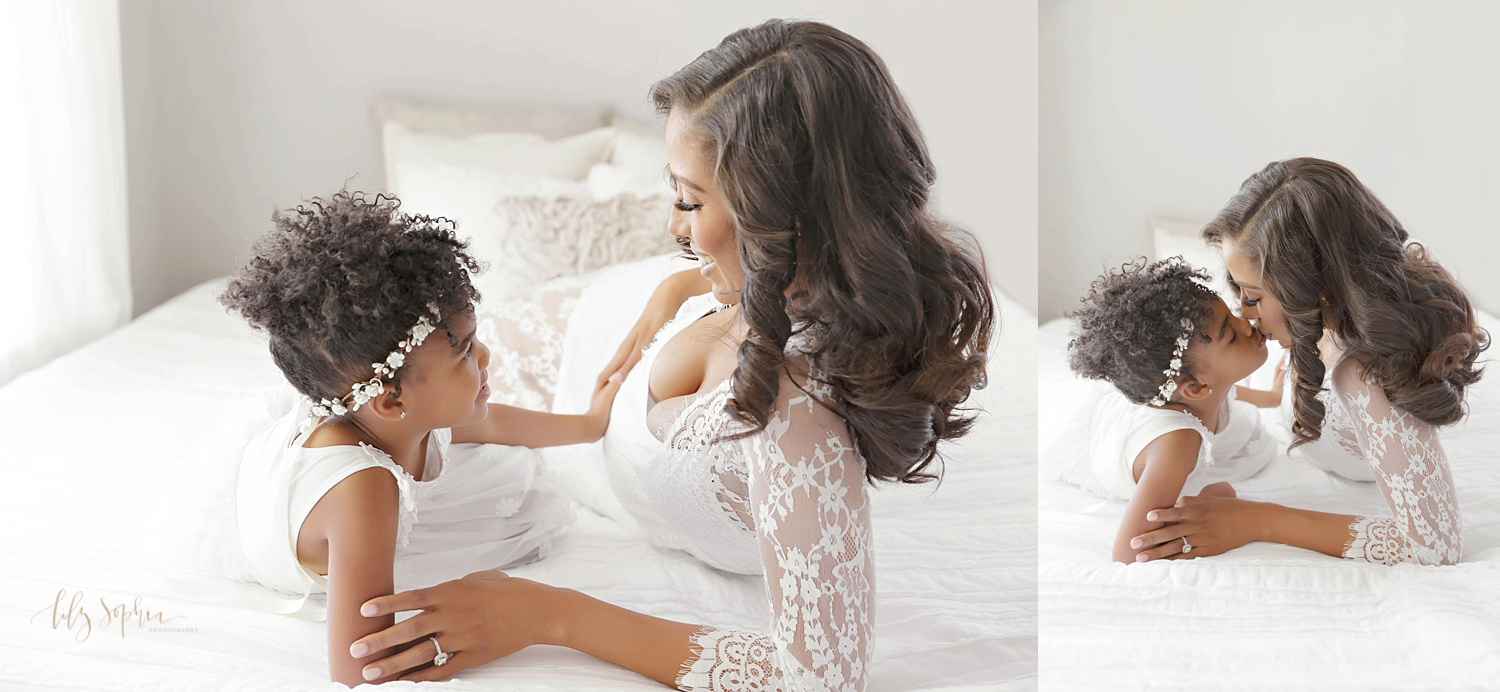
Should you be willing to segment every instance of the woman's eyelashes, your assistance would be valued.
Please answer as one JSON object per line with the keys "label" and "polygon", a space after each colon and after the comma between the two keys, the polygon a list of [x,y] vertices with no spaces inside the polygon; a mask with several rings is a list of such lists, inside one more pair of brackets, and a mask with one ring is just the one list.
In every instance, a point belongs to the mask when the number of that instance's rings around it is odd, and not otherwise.
{"label": "woman's eyelashes", "polygon": [[688,259],[697,259],[696,255],[691,248],[691,239],[685,236],[675,236],[674,241],[682,250],[681,257]]}
{"label": "woman's eyelashes", "polygon": [[679,200],[674,202],[674,206],[677,210],[687,212],[694,212],[701,208],[704,205],[689,203]]}

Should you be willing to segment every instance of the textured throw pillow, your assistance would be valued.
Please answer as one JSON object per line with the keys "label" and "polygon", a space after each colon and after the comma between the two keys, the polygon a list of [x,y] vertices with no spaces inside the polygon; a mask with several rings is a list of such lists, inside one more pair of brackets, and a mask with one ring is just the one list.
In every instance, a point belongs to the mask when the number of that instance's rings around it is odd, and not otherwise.
{"label": "textured throw pillow", "polygon": [[583,289],[595,280],[595,273],[554,279],[514,294],[493,299],[486,298],[477,310],[476,325],[479,339],[490,348],[490,359],[488,367],[491,401],[541,411],[551,410],[556,390],[564,337],[569,319]]}
{"label": "textured throw pillow", "polygon": [[482,258],[490,263],[489,271],[482,275],[481,290],[491,291],[498,298],[558,277],[577,275],[608,266],[673,252],[676,246],[666,228],[668,202],[663,195],[625,194],[603,199],[525,195],[502,198],[496,206],[496,212],[508,231],[496,240],[496,255]]}

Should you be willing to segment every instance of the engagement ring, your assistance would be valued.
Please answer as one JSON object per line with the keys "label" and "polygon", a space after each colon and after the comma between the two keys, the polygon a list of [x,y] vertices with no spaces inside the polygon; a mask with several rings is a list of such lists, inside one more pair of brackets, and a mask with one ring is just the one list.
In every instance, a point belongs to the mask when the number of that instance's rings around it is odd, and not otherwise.
{"label": "engagement ring", "polygon": [[1191,552],[1192,548],[1191,544],[1187,540],[1185,536],[1181,538],[1183,542],[1183,547],[1181,551],[1182,554],[1186,554]]}
{"label": "engagement ring", "polygon": [[443,652],[438,644],[435,636],[429,638],[432,642],[437,650],[437,653],[433,660],[433,664],[437,666],[441,666],[445,664],[450,657],[450,654]]}

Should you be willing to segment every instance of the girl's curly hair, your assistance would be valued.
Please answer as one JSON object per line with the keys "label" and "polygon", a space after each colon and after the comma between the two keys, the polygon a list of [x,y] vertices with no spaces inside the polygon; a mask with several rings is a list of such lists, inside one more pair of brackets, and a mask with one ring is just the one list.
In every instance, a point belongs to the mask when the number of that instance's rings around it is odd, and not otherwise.
{"label": "girl's curly hair", "polygon": [[[252,246],[253,257],[230,281],[218,301],[242,315],[254,328],[268,332],[273,360],[296,390],[314,400],[345,397],[353,384],[370,379],[372,363],[383,361],[420,317],[430,315],[429,302],[439,308],[441,320],[433,326],[443,328],[455,315],[470,314],[480,297],[470,279],[481,267],[466,251],[467,243],[456,236],[454,223],[447,219],[401,213],[399,199],[381,194],[369,199],[363,192],[340,192],[327,199],[315,198],[298,207],[273,214],[274,228]],[[401,377],[414,375],[407,367],[386,381],[399,397]]]}
{"label": "girl's curly hair", "polygon": [[1291,369],[1295,376],[1293,447],[1319,439],[1326,411],[1318,397],[1326,373],[1317,344],[1326,329],[1334,331],[1346,352],[1383,391],[1391,403],[1430,425],[1450,425],[1465,417],[1465,392],[1483,374],[1475,359],[1489,346],[1489,334],[1477,325],[1475,312],[1462,286],[1417,243],[1408,243],[1408,233],[1390,212],[1349,170],[1335,163],[1312,158],[1298,158],[1272,163],[1245,181],[1240,190],[1201,232],[1205,241],[1217,247],[1227,240],[1246,250],[1260,266],[1263,288],[1278,301],[1287,324]]}
{"label": "girl's curly hair", "polygon": [[[1149,263],[1144,257],[1110,270],[1093,282],[1080,307],[1066,315],[1077,322],[1068,346],[1070,367],[1081,377],[1109,381],[1131,402],[1142,405],[1156,397],[1183,330],[1179,323],[1184,317],[1195,322],[1193,338],[1206,343],[1212,339],[1201,329],[1213,313],[1212,301],[1217,297],[1204,283],[1211,279],[1207,273],[1186,263],[1180,256]],[[1195,362],[1185,352],[1181,376],[1192,379]]]}
{"label": "girl's curly hair", "polygon": [[845,422],[866,462],[867,479],[916,483],[937,477],[927,468],[938,456],[937,443],[965,435],[975,418],[958,408],[975,388],[984,387],[987,351],[997,313],[981,255],[969,247],[967,234],[936,219],[927,205],[936,173],[917,123],[880,57],[865,43],[824,23],[772,20],[736,32],[651,89],[657,112],[683,111],[714,162],[714,177],[732,213],[745,280],[739,305],[750,331],[739,349],[729,414],[757,431],[767,425],[787,365],[785,348],[797,325],[804,325],[805,350],[835,394],[829,405]]}

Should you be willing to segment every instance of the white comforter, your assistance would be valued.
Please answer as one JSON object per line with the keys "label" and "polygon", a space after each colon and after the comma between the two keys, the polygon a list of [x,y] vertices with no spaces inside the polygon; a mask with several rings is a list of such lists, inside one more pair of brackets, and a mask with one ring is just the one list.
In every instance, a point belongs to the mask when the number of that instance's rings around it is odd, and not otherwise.
{"label": "white comforter", "polygon": [[[324,623],[191,602],[162,583],[163,574],[185,568],[185,545],[194,533],[211,469],[203,469],[205,435],[228,406],[280,383],[262,340],[214,303],[220,281],[197,287],[115,332],[0,388],[0,418],[6,446],[0,532],[0,689],[30,688],[136,690],[343,689],[327,681]],[[876,657],[870,679],[875,690],[1035,686],[1036,638],[1034,528],[1035,320],[1018,306],[1005,304],[1006,329],[981,402],[991,411],[968,439],[948,449],[947,474],[940,487],[884,487],[874,499],[878,590]],[[585,591],[599,598],[664,617],[729,626],[764,628],[765,598],[760,579],[720,574],[683,555],[663,553],[627,536],[609,520],[583,510],[552,556],[511,573]],[[568,650],[537,647],[434,686],[446,689],[662,689],[643,677]]]}
{"label": "white comforter", "polygon": [[[1129,565],[1111,563],[1109,547],[1124,503],[1097,508],[1098,498],[1044,475],[1039,482],[1039,605],[1043,633],[1040,651],[1041,676],[1047,689],[1159,688],[1204,690],[1365,689],[1500,689],[1500,370],[1492,368],[1469,398],[1471,415],[1465,423],[1443,430],[1441,439],[1450,460],[1464,520],[1464,563],[1449,567],[1385,566],[1347,561],[1287,546],[1257,542],[1214,558]],[[1340,479],[1282,454],[1258,475],[1236,486],[1242,497],[1298,507],[1348,513],[1385,513],[1383,497],[1373,484]],[[1072,378],[1065,361],[1068,324],[1058,319],[1041,327],[1039,370],[1042,440],[1055,421],[1046,414],[1059,406],[1047,395]],[[1482,315],[1481,324],[1500,336],[1500,322]]]}

